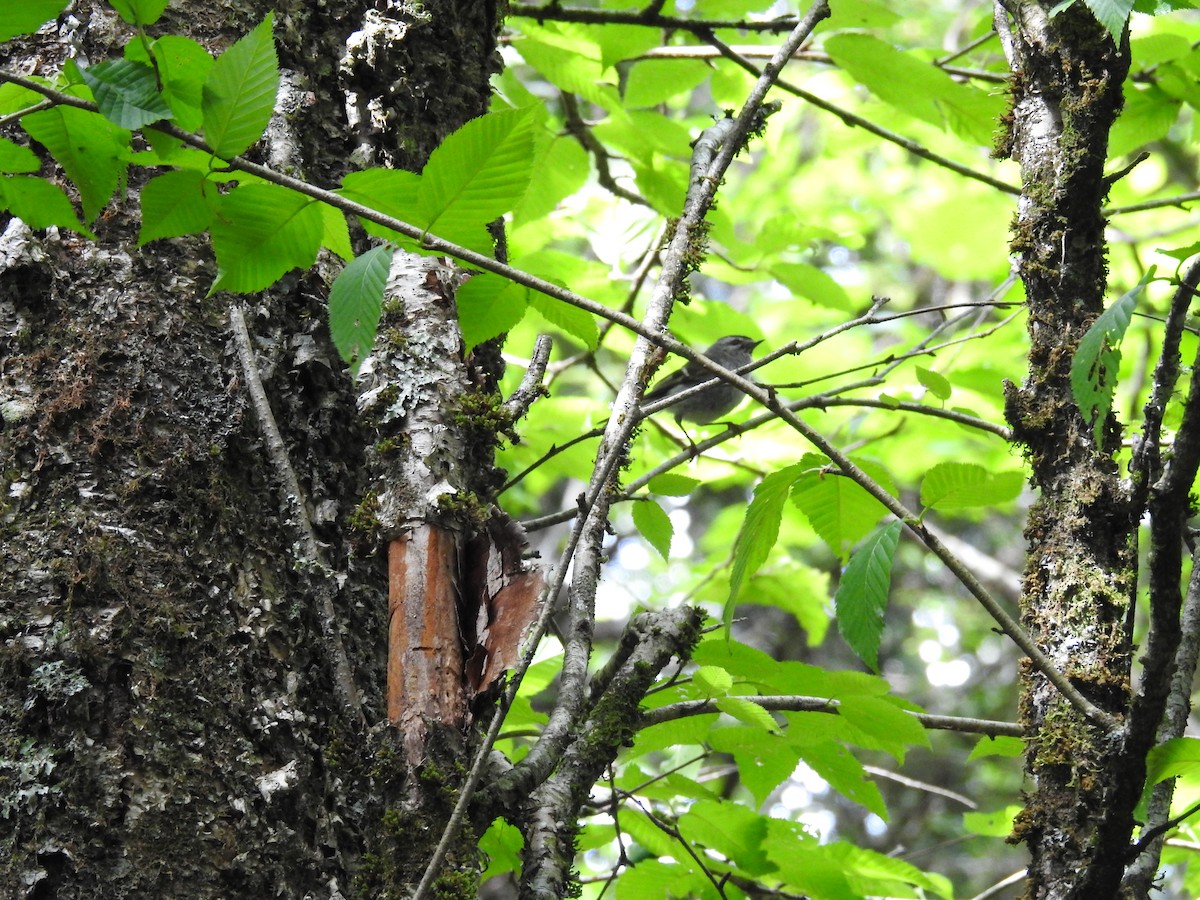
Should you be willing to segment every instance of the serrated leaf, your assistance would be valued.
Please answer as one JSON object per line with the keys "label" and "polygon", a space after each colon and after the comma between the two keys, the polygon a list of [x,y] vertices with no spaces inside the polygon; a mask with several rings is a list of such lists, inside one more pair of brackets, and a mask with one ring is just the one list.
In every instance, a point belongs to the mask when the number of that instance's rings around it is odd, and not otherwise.
{"label": "serrated leaf", "polygon": [[767,710],[749,698],[734,696],[726,696],[715,700],[716,707],[728,715],[746,724],[766,731],[775,732],[779,731],[779,724]]}
{"label": "serrated leaf", "polygon": [[969,463],[945,462],[936,465],[926,473],[921,486],[921,503],[929,508],[952,509],[993,505],[1012,501],[1019,495],[1025,480],[1024,472],[1013,470],[993,474],[982,466]]}
{"label": "serrated leaf", "polygon": [[839,715],[863,733],[879,741],[879,748],[890,754],[901,764],[908,748],[915,746],[928,748],[930,744],[927,731],[921,721],[894,702],[893,698],[857,695],[848,695],[842,698],[838,709]]}
{"label": "serrated leaf", "polygon": [[625,103],[629,109],[655,106],[682,93],[691,91],[709,77],[713,70],[707,63],[699,61],[661,60],[643,60],[633,65],[629,71],[624,90]]}
{"label": "serrated leaf", "polygon": [[829,858],[830,847],[814,845],[798,823],[776,821],[769,824],[768,836],[762,845],[768,857],[778,868],[778,877],[783,880],[783,890],[823,900],[862,900],[864,894],[851,886],[841,861]]}
{"label": "serrated leaf", "polygon": [[[888,511],[882,504],[857,483],[828,466],[828,461],[814,454],[807,454],[804,459],[807,464],[805,473],[797,479],[792,491],[792,500],[802,511],[814,530],[838,557],[844,560],[852,546],[869,533]],[[895,487],[888,472],[879,464],[871,460],[855,458],[854,463],[890,493],[895,494]]]}
{"label": "serrated leaf", "polygon": [[770,274],[793,293],[821,306],[844,311],[851,311],[854,307],[854,302],[847,292],[834,278],[824,271],[808,263],[778,262],[771,265]]}
{"label": "serrated leaf", "polygon": [[710,665],[702,665],[697,668],[693,675],[693,684],[700,693],[706,696],[721,695],[727,694],[733,685],[732,676],[723,668]]}
{"label": "serrated leaf", "polygon": [[293,268],[308,268],[315,260],[323,231],[321,214],[315,202],[296,192],[271,184],[251,184],[238,187],[222,198],[211,232],[218,265],[218,277],[210,291],[252,292],[264,289]]}
{"label": "serrated leaf", "polygon": [[1098,446],[1102,444],[1104,427],[1111,410],[1117,383],[1121,356],[1119,345],[1130,322],[1137,298],[1153,276],[1155,269],[1151,267],[1136,286],[1117,300],[1112,306],[1098,317],[1080,341],[1073,358],[1070,373],[1072,392],[1084,420],[1092,424],[1094,440]]}
{"label": "serrated leaf", "polygon": [[93,66],[80,67],[81,76],[92,92],[100,112],[117,125],[129,129],[138,129],[155,121],[170,118],[171,110],[159,92],[157,77],[153,69],[146,64],[127,59],[104,61]]}
{"label": "serrated leaf", "polygon": [[344,261],[349,262],[354,258],[354,254],[345,215],[342,211],[325,203],[319,203],[318,207],[322,216],[323,230],[321,245],[340,257]]}
{"label": "serrated leaf", "polygon": [[[204,85],[214,65],[214,60],[204,47],[192,39],[176,35],[165,35],[151,44],[156,68],[161,79],[163,97],[172,110],[173,117],[180,128],[191,131],[201,129],[203,122],[202,106]],[[131,42],[129,47],[140,47],[139,42]]]}
{"label": "serrated leaf", "polygon": [[945,401],[949,399],[952,393],[952,387],[949,381],[940,374],[920,366],[916,366],[916,375],[919,383],[928,391],[940,400]]}
{"label": "serrated leaf", "polygon": [[34,32],[46,22],[55,18],[67,5],[66,0],[22,0],[22,2],[9,2],[0,7],[0,41],[6,41],[17,36]]}
{"label": "serrated leaf", "polygon": [[705,742],[713,751],[728,753],[734,757],[742,783],[753,795],[760,806],[777,787],[792,775],[800,758],[800,751],[783,736],[777,724],[770,730],[752,726],[714,727]]}
{"label": "serrated leaf", "polygon": [[647,490],[651,493],[662,496],[685,496],[693,492],[702,482],[690,477],[668,472],[653,477],[647,484]]}
{"label": "serrated leaf", "polygon": [[862,765],[846,747],[835,741],[816,744],[806,744],[801,747],[801,758],[834,789],[853,802],[860,804],[886,821],[888,817],[886,806],[877,785],[870,779]]}
{"label": "serrated leaf", "polygon": [[1110,34],[1116,42],[1120,42],[1124,29],[1134,5],[1134,0],[1084,0],[1087,6]]}
{"label": "serrated leaf", "polygon": [[873,896],[912,896],[913,886],[922,891],[914,896],[926,896],[925,892],[929,891],[948,900],[953,897],[953,887],[948,879],[936,873],[926,873],[906,861],[842,841],[828,846],[830,858],[840,862],[851,881],[863,894]]}
{"label": "serrated leaf", "polygon": [[389,245],[382,245],[366,252],[349,263],[336,278],[330,292],[329,301],[330,332],[342,358],[351,365],[352,372],[357,373],[358,366],[372,348],[377,330],[383,295],[394,251]]}
{"label": "serrated leaf", "polygon": [[521,860],[520,852],[524,845],[523,836],[519,829],[508,823],[503,818],[497,818],[479,840],[479,848],[487,862],[486,868],[480,877],[481,883],[492,877],[509,872],[520,872]]}
{"label": "serrated leaf", "polygon": [[1200,774],[1200,740],[1193,738],[1176,738],[1167,741],[1153,748],[1147,758],[1147,785],[1152,785],[1171,777],[1195,777]]}
{"label": "serrated leaf", "polygon": [[658,504],[651,500],[633,502],[632,515],[634,525],[642,535],[660,554],[664,560],[669,559],[670,549],[673,536],[673,526],[669,516]]}
{"label": "serrated leaf", "polygon": [[268,13],[262,23],[227,49],[214,63],[203,86],[202,99],[203,129],[206,140],[217,157],[230,158],[239,155],[260,138],[272,114],[279,83],[278,61],[272,37],[273,13]]}
{"label": "serrated leaf", "polygon": [[138,240],[139,247],[153,240],[197,233],[206,230],[214,217],[213,209],[204,192],[206,179],[204,173],[193,170],[182,169],[165,173],[154,178],[141,189],[140,196],[142,219]]}
{"label": "serrated leaf", "polygon": [[152,24],[158,20],[168,5],[168,0],[109,0],[111,5],[128,24],[135,25],[147,25]]}
{"label": "serrated leaf", "polygon": [[499,276],[489,273],[474,275],[459,288],[456,297],[460,327],[467,350],[510,330],[520,322],[526,311],[525,289]]}
{"label": "serrated leaf", "polygon": [[735,542],[733,564],[730,579],[730,592],[725,607],[723,618],[728,636],[734,608],[744,582],[758,570],[766,560],[777,539],[784,505],[795,481],[805,470],[804,463],[798,463],[764,477],[756,487]]}
{"label": "serrated leaf", "polygon": [[[342,186],[336,193],[348,199],[369,207],[391,217],[411,224],[420,218],[417,203],[417,197],[421,176],[407,171],[377,168],[373,168],[348,174],[343,180]],[[370,234],[389,239],[409,240],[405,236],[365,219],[361,219],[363,226]]]}
{"label": "serrated leaf", "polygon": [[835,598],[836,616],[840,632],[851,648],[873,671],[878,671],[878,654],[884,622],[884,615],[889,595],[892,563],[902,525],[898,520],[876,530],[852,556],[843,573]]}
{"label": "serrated leaf", "polygon": [[830,574],[789,559],[773,564],[768,571],[760,570],[742,592],[740,602],[774,606],[791,614],[807,635],[807,645],[814,648],[823,642],[830,620],[827,608]]}
{"label": "serrated leaf", "polygon": [[684,838],[715,851],[736,864],[738,868],[752,875],[762,875],[774,868],[766,858],[762,845],[767,833],[767,819],[756,812],[738,804],[716,800],[701,800],[694,804],[679,818],[678,827]]}
{"label": "serrated leaf", "polygon": [[561,301],[554,299],[535,291],[526,291],[526,298],[529,305],[549,322],[578,339],[590,350],[595,350],[599,343],[599,329],[592,314]]}
{"label": "serrated leaf", "polygon": [[859,33],[843,33],[828,37],[824,47],[839,66],[891,107],[938,127],[947,128],[981,145],[991,144],[996,119],[1002,113],[1002,100],[970,85],[956,82],[945,72],[928,62],[871,35]]}
{"label": "serrated leaf", "polygon": [[24,116],[19,121],[28,134],[47,148],[79,190],[85,219],[91,222],[112,197],[126,169],[125,158],[129,150],[130,132],[113,124],[100,114],[71,107],[59,106]]}
{"label": "serrated leaf", "polygon": [[417,200],[423,219],[421,227],[442,237],[473,227],[477,228],[512,210],[525,194],[533,171],[534,149],[533,128],[537,106],[488,114],[470,121],[445,139],[432,153],[422,173]]}
{"label": "serrated leaf", "polygon": [[79,221],[75,209],[61,188],[40,178],[24,175],[0,176],[0,208],[5,208],[32,229],[38,229],[56,226],[69,229],[94,239],[95,235]]}
{"label": "serrated leaf", "polygon": [[41,163],[37,156],[30,148],[19,145],[7,138],[0,138],[0,172],[13,174],[37,172],[40,168]]}

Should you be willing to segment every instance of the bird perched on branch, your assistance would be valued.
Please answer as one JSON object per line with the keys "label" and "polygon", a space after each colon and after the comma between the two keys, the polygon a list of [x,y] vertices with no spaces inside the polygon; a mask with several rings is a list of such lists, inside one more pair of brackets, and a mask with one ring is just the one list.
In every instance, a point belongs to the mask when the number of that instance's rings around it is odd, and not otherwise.
{"label": "bird perched on branch", "polygon": [[[710,423],[733,410],[742,399],[744,393],[736,387],[724,382],[719,382],[707,389],[692,395],[668,407],[679,426],[684,420],[702,424]],[[704,356],[716,364],[734,372],[752,362],[752,351],[761,342],[743,335],[734,335],[721,338],[704,351]],[[710,371],[690,361],[682,368],[661,381],[645,395],[645,401],[652,402],[669,398],[711,380],[715,377]]]}

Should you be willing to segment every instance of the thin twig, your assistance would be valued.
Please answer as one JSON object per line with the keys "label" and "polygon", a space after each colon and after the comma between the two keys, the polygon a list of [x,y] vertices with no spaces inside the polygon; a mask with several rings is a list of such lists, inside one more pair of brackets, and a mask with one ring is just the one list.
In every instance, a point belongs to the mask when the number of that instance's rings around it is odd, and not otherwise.
{"label": "thin twig", "polygon": [[[841,119],[848,126],[861,128],[903,148],[911,153],[963,176],[983,183],[1009,194],[1020,195],[1020,187],[1009,184],[986,173],[982,173],[932,151],[917,142],[877,125],[869,120],[842,108],[781,78],[778,82],[778,88],[801,98],[811,105],[830,113]],[[705,33],[701,36],[720,51],[722,55],[734,62],[751,74],[758,74],[758,68],[710,33]]]}
{"label": "thin twig", "polygon": [[[954,717],[912,712],[905,710],[927,728],[990,736],[1025,737],[1025,729],[1017,723],[966,717]],[[841,703],[837,699],[800,695],[763,695],[744,698],[769,711],[837,713]],[[638,724],[643,728],[686,717],[721,712],[715,699],[703,699],[677,702],[646,711]]]}
{"label": "thin twig", "polygon": [[547,335],[539,335],[536,341],[530,362],[519,386],[504,403],[504,410],[510,421],[515,422],[526,414],[533,402],[546,393],[542,383],[553,344],[552,339]]}
{"label": "thin twig", "polygon": [[313,582],[320,601],[320,618],[322,630],[334,670],[334,685],[343,708],[353,712],[360,723],[367,724],[345,649],[338,628],[333,598],[336,592],[334,574],[316,537],[307,509],[306,498],[289,458],[288,450],[276,423],[258,371],[251,342],[241,307],[233,304],[230,308],[229,315],[240,363],[255,414],[264,438],[268,457],[283,488],[285,504],[288,508],[288,520],[301,538],[298,545],[304,554],[304,564],[314,570]]}

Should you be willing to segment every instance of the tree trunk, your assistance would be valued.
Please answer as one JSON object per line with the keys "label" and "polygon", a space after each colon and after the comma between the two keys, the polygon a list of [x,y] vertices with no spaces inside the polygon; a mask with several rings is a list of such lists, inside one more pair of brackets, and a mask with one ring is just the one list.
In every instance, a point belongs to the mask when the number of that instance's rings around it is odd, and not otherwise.
{"label": "tree trunk", "polygon": [[[1029,545],[1022,604],[1022,620],[1046,653],[1090,701],[1119,719],[1130,702],[1131,636],[1127,630],[1136,584],[1136,517],[1112,457],[1121,441],[1114,419],[1103,423],[1101,445],[1094,440],[1092,423],[1084,421],[1072,395],[1069,370],[1080,339],[1105,306],[1106,277],[1103,204],[1108,188],[1103,171],[1109,130],[1121,107],[1123,82],[1129,65],[1127,41],[1118,47],[1082,3],[1051,17],[1046,3],[997,4],[997,22],[1014,72],[1011,128],[1005,149],[1022,165],[1023,191],[1012,244],[1026,289],[1030,340],[1029,375],[1023,387],[1009,386],[1006,409],[1016,437],[1025,446],[1040,497],[1031,510],[1025,534]],[[1113,785],[1132,783],[1135,794],[1142,780],[1119,771],[1135,759],[1120,752],[1120,740],[1101,725],[1084,720],[1041,675],[1027,668],[1022,691],[1022,717],[1033,735],[1026,766],[1037,785],[1016,825],[1015,837],[1027,843],[1032,854],[1027,897],[1115,897],[1132,824],[1132,802],[1114,795]]]}
{"label": "tree trunk", "polygon": [[[136,180],[95,226],[96,243],[65,232],[34,233],[12,219],[0,241],[0,378],[3,557],[0,566],[2,806],[0,881],[14,897],[286,897],[396,894],[419,879],[448,813],[456,770],[427,764],[416,774],[405,765],[404,735],[386,722],[387,569],[370,527],[371,470],[364,451],[376,438],[356,417],[354,387],[327,335],[324,282],[316,272],[292,275],[254,300],[247,318],[254,363],[302,498],[268,446],[229,325],[229,296],[206,296],[216,271],[205,240],[162,240],[136,250]],[[213,3],[177,2],[156,29],[189,35],[218,53],[274,10],[284,88],[264,153],[320,185],[335,186],[351,161],[418,168],[444,135],[486,108],[497,26],[494,5],[461,0],[379,12],[372,2]],[[93,62],[116,55],[131,31],[100,4],[76,3],[73,23],[31,37],[6,64],[20,71],[54,71],[71,42]],[[477,854],[468,834],[441,887],[473,897]],[[453,734],[436,736],[428,755],[456,759],[463,750]],[[327,567],[313,565],[301,546],[305,518]]]}

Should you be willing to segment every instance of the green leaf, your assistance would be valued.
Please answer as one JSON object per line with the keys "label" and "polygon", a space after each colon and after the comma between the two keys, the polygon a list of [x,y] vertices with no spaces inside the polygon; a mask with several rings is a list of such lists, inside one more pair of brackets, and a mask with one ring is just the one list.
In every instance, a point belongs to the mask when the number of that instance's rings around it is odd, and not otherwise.
{"label": "green leaf", "polygon": [[383,295],[394,251],[389,245],[381,245],[370,250],[355,259],[345,267],[335,280],[329,295],[330,332],[342,358],[351,365],[352,372],[356,373],[361,362],[371,350],[376,334]]}
{"label": "green leaf", "polygon": [[831,859],[829,846],[816,846],[815,840],[805,832],[801,823],[775,820],[768,824],[768,836],[762,845],[768,857],[777,867],[778,877],[783,880],[782,889],[794,894],[798,893],[819,900],[863,900],[864,894],[851,886],[841,860]]}
{"label": "green leaf", "polygon": [[238,187],[222,198],[211,232],[218,265],[218,277],[210,292],[221,290],[252,292],[264,289],[293,268],[307,268],[314,263],[323,231],[322,218],[317,203],[298,193],[272,184],[250,184]]}
{"label": "green leaf", "polygon": [[21,124],[28,134],[47,148],[79,190],[85,219],[90,222],[110,200],[126,170],[125,158],[129,150],[130,132],[115,125],[99,114],[71,107],[59,106],[22,117]]}
{"label": "green leaf", "polygon": [[1024,472],[1014,470],[993,474],[982,466],[970,463],[944,462],[936,465],[926,473],[921,486],[921,503],[929,508],[953,509],[1000,504],[1014,500],[1019,495],[1025,480]]}
{"label": "green leaf", "polygon": [[726,695],[733,685],[733,680],[730,674],[723,667],[708,665],[700,665],[693,674],[693,685],[703,696]]}
{"label": "green leaf", "polygon": [[81,75],[92,91],[100,112],[117,125],[129,129],[138,129],[155,121],[170,118],[171,110],[159,91],[156,73],[149,65],[127,59],[104,61],[86,68],[80,67]]}
{"label": "green leaf", "polygon": [[1120,298],[1093,323],[1079,343],[1072,361],[1070,379],[1073,394],[1084,420],[1092,425],[1095,443],[1102,446],[1104,429],[1111,410],[1117,383],[1121,356],[1119,345],[1130,322],[1137,299],[1154,274],[1155,268],[1151,267],[1136,286]]}
{"label": "green leaf", "polygon": [[40,178],[24,175],[14,175],[0,178],[0,204],[32,229],[39,229],[54,226],[70,229],[91,238],[96,237],[79,220],[73,206],[61,188]]}
{"label": "green leaf", "polygon": [[501,818],[497,818],[479,840],[479,849],[484,855],[487,861],[486,869],[480,877],[481,883],[492,877],[510,872],[521,872],[521,851],[524,845],[523,837],[519,829],[511,825]]}
{"label": "green leaf", "polygon": [[[815,531],[839,558],[845,559],[853,545],[871,531],[888,510],[861,486],[829,466],[826,459],[815,454],[805,454],[806,471],[796,481],[792,491],[792,500],[802,511]],[[855,464],[891,493],[896,494],[890,475],[878,464],[870,460],[854,459]]]}
{"label": "green leaf", "polygon": [[921,721],[897,704],[893,698],[856,695],[848,695],[841,698],[841,703],[838,710],[840,715],[865,735],[871,736],[880,742],[880,749],[891,754],[902,764],[906,749],[914,746],[928,748],[930,743],[927,731]]}
{"label": "green leaf", "polygon": [[21,0],[17,2],[9,1],[0,6],[0,41],[6,41],[17,36],[34,32],[45,23],[55,18],[67,5],[66,0]]}
{"label": "green leaf", "polygon": [[587,152],[574,137],[561,135],[544,142],[535,160],[530,187],[514,209],[512,218],[514,226],[542,220],[549,214],[566,198],[576,193],[586,182],[590,169],[590,162]]}
{"label": "green leaf", "polygon": [[273,13],[268,13],[260,25],[225,51],[215,62],[203,86],[202,99],[203,129],[206,140],[216,156],[226,158],[237,156],[259,140],[272,114],[279,83],[278,61],[272,37]]}
{"label": "green leaf", "polygon": [[669,516],[658,504],[651,500],[633,502],[632,515],[634,524],[643,537],[660,553],[664,560],[669,559],[671,542],[673,535],[673,526]]}
{"label": "green leaf", "polygon": [[526,290],[526,299],[529,306],[537,312],[550,323],[577,338],[590,350],[595,350],[599,344],[599,329],[591,313],[535,291]]}
{"label": "green leaf", "polygon": [[533,129],[537,107],[491,113],[470,121],[445,139],[431,155],[423,171],[418,189],[417,203],[422,216],[422,227],[438,236],[453,240],[467,229],[477,229],[514,208],[524,195],[533,172],[534,150]]}
{"label": "green leaf", "polygon": [[733,611],[744,582],[759,569],[766,560],[777,539],[784,506],[794,483],[807,468],[802,462],[765,476],[756,487],[734,545],[734,557],[730,581],[730,591],[723,616],[727,634],[732,621]]}
{"label": "green leaf", "polygon": [[793,293],[823,307],[850,312],[854,307],[854,302],[840,284],[824,271],[808,263],[779,262],[770,266],[770,274]]}
{"label": "green leaf", "polygon": [[869,778],[862,764],[846,747],[835,741],[801,746],[801,758],[834,789],[853,802],[858,803],[884,820],[888,818],[886,806],[877,785]]}
{"label": "green leaf", "polygon": [[1134,0],[1085,0],[1086,5],[1109,32],[1115,41],[1119,43],[1134,5]]}
{"label": "green leaf", "polygon": [[1026,746],[1024,741],[1019,738],[1004,736],[980,738],[968,756],[968,761],[989,756],[1010,757],[1019,757],[1025,752]]}
{"label": "green leaf", "polygon": [[1193,738],[1176,738],[1167,741],[1153,748],[1147,759],[1147,784],[1152,785],[1171,777],[1190,777],[1194,779],[1200,775],[1200,740]]}
{"label": "green leaf", "polygon": [[[173,117],[180,128],[191,131],[199,130],[204,122],[202,110],[204,86],[214,65],[211,55],[197,42],[189,38],[175,35],[166,35],[154,41],[151,46],[157,70],[162,82],[163,97],[172,110]],[[137,42],[130,42],[129,48],[142,46]]]}
{"label": "green leaf", "polygon": [[204,173],[193,170],[181,169],[159,175],[146,184],[140,192],[142,219],[138,242],[139,247],[153,240],[203,232],[211,224],[214,214],[213,208],[205,193],[206,178]]}
{"label": "green leaf", "polygon": [[970,833],[998,838],[1005,838],[1012,834],[1016,816],[1021,810],[1021,806],[1013,805],[1000,810],[988,812],[968,812],[963,815],[964,830]]}
{"label": "green leaf", "polygon": [[837,64],[882,100],[894,108],[938,127],[950,129],[979,145],[990,145],[996,121],[1003,109],[1002,98],[979,90],[970,85],[956,82],[946,73],[935,66],[870,35],[858,33],[843,33],[826,38],[825,47]]}
{"label": "green leaf", "polygon": [[340,257],[344,261],[348,262],[354,258],[354,253],[345,216],[342,211],[325,203],[319,203],[318,207],[322,216],[323,230],[321,245]]}
{"label": "green leaf", "polygon": [[693,90],[711,75],[712,69],[708,64],[698,61],[662,60],[638,61],[630,68],[624,92],[626,107],[632,108],[655,106],[670,98]]}
{"label": "green leaf", "polygon": [[735,696],[727,696],[716,699],[715,704],[721,711],[746,724],[766,731],[775,732],[779,731],[780,725],[767,710],[751,699]]}
{"label": "green leaf", "polygon": [[[342,186],[336,193],[348,199],[410,224],[418,219],[417,195],[422,176],[407,171],[378,168],[374,168],[348,174],[342,181]],[[363,226],[370,234],[390,239],[410,240],[398,233],[361,218]]]}
{"label": "green leaf", "polygon": [[769,729],[757,726],[714,727],[705,742],[713,751],[728,753],[734,758],[743,784],[753,795],[759,805],[765,802],[773,791],[792,775],[800,758],[800,750],[787,741],[772,718],[773,727]]}
{"label": "green leaf", "polygon": [[168,0],[109,0],[111,5],[128,24],[135,25],[147,25],[152,24],[158,20],[168,5]]}
{"label": "green leaf", "polygon": [[876,530],[851,558],[843,573],[835,598],[836,617],[841,634],[857,655],[873,670],[878,671],[878,653],[884,622],[883,614],[888,602],[892,563],[902,525],[898,520]]}
{"label": "green leaf", "polygon": [[764,875],[774,867],[767,858],[762,845],[767,833],[767,818],[736,803],[714,800],[701,800],[694,804],[679,818],[678,828],[684,838],[716,852],[737,865],[740,870],[752,875]]}
{"label": "green leaf", "polygon": [[650,493],[662,496],[685,496],[693,492],[702,482],[697,479],[675,473],[664,473],[651,478],[647,485],[647,489]]}
{"label": "green leaf", "polygon": [[865,895],[896,897],[914,895],[910,892],[914,886],[922,891],[914,896],[925,896],[927,891],[949,900],[953,897],[953,887],[948,879],[938,874],[924,872],[906,861],[853,845],[847,842],[840,841],[828,846],[830,858],[839,861],[852,884]]}
{"label": "green leaf", "polygon": [[920,366],[916,366],[916,375],[919,383],[930,393],[940,400],[945,401],[949,399],[952,393],[952,387],[950,383],[945,377],[938,373]]}
{"label": "green leaf", "polygon": [[511,330],[522,320],[528,307],[525,297],[526,289],[490,272],[474,275],[459,288],[456,297],[461,331],[466,348],[470,349],[483,342]]}
{"label": "green leaf", "polygon": [[0,137],[0,172],[7,173],[29,173],[39,171],[41,163],[37,156],[30,148],[17,144],[9,139]]}
{"label": "green leaf", "polygon": [[829,596],[829,574],[792,559],[785,559],[773,564],[769,570],[761,570],[751,578],[741,593],[739,602],[767,606],[773,606],[792,614],[806,634],[808,646],[815,647],[823,642],[829,623],[829,617],[826,607]]}

